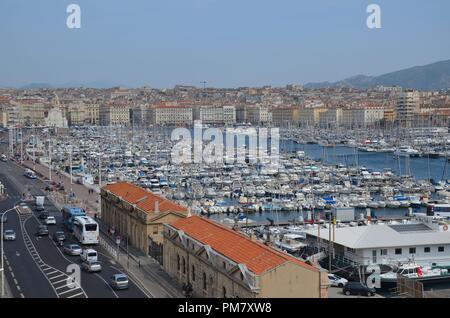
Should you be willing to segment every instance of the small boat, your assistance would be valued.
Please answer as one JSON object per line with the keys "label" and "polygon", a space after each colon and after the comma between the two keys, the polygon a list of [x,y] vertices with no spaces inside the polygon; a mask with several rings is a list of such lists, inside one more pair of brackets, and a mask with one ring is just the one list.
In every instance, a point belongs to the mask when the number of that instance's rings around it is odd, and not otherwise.
{"label": "small boat", "polygon": [[284,251],[286,251],[290,253],[294,253],[298,252],[307,245],[304,242],[305,237],[302,235],[295,234],[291,233],[287,233],[289,234],[280,235],[278,239],[275,240],[275,246]]}
{"label": "small boat", "polygon": [[389,284],[396,283],[399,275],[406,278],[419,281],[429,281],[446,280],[450,279],[450,275],[447,268],[433,267],[424,267],[419,265],[415,263],[407,263],[395,268],[389,272],[380,275],[380,279],[382,284]]}

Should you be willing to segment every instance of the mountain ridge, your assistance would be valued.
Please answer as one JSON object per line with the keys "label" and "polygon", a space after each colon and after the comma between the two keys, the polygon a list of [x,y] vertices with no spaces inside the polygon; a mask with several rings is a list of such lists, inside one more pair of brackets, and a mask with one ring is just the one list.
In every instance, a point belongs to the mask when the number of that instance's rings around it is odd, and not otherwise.
{"label": "mountain ridge", "polygon": [[327,82],[308,83],[303,86],[306,88],[340,87],[345,86],[363,89],[379,86],[399,86],[405,88],[409,88],[421,90],[435,90],[450,89],[450,60],[445,60],[421,66],[415,66],[397,71],[387,73],[377,76],[357,75],[335,82]]}

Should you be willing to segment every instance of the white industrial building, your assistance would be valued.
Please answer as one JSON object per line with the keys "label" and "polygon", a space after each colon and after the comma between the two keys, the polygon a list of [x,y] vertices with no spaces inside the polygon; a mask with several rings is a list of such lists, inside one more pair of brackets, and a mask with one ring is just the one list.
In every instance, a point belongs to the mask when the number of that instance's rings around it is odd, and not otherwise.
{"label": "white industrial building", "polygon": [[[369,225],[357,226],[336,227],[332,232],[331,237],[333,244],[332,252],[335,257],[343,259],[348,262],[364,265],[379,264],[391,264],[396,265],[410,261],[414,261],[421,265],[430,265],[434,263],[441,265],[450,265],[450,233],[447,223],[437,218],[422,215],[410,221],[373,224],[369,222]],[[323,251],[328,251],[330,233],[329,229],[320,229],[320,235],[316,225],[315,228],[307,230],[307,239],[312,246],[318,244]]]}

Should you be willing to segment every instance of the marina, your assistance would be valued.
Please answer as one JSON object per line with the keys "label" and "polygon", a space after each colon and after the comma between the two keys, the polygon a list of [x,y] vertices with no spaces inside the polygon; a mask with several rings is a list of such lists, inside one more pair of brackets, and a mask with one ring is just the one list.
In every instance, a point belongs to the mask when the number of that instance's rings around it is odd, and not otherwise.
{"label": "marina", "polygon": [[[399,155],[399,151],[368,151],[348,141],[343,141],[337,145],[312,142],[303,142],[283,137],[280,146],[278,165],[264,164],[251,159],[252,153],[245,147],[235,150],[235,162],[230,162],[227,151],[221,164],[174,163],[171,151],[174,144],[170,135],[170,129],[135,129],[124,127],[92,127],[71,128],[66,134],[54,134],[51,130],[45,129],[29,137],[24,136],[24,152],[26,156],[45,166],[51,166],[54,174],[62,173],[70,176],[74,182],[99,190],[102,186],[121,181],[129,182],[177,203],[189,209],[190,213],[212,219],[229,227],[237,228],[244,233],[298,258],[326,264],[329,253],[326,241],[331,226],[336,237],[332,244],[338,244],[342,231],[359,231],[365,227],[390,228],[398,225],[415,224],[418,215],[426,215],[430,218],[441,218],[441,228],[450,214],[447,158]],[[374,260],[374,255],[351,259],[346,252],[333,255],[333,268],[341,275],[352,279],[358,267],[372,265],[366,258]],[[443,254],[439,263],[433,258],[424,260],[420,265],[426,269],[450,264],[450,257]],[[402,262],[411,262],[411,257],[399,260],[380,256],[375,263],[385,266],[396,266]],[[316,233],[323,235],[324,245],[316,245]],[[238,162],[237,155],[245,155],[245,161]],[[385,251],[387,246],[378,246],[377,251]],[[342,272],[350,263],[352,269]],[[281,135],[290,134],[286,129]],[[398,150],[404,151],[410,147],[404,147]],[[347,263],[339,263],[340,258]],[[356,240],[357,234],[351,234]]]}

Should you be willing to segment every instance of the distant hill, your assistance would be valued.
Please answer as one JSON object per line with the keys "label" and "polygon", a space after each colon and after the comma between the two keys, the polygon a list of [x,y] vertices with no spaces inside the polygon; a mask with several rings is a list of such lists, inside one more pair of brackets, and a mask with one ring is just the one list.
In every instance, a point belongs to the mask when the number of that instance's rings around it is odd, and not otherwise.
{"label": "distant hill", "polygon": [[30,89],[53,88],[78,88],[82,87],[87,88],[95,88],[100,89],[116,87],[127,87],[125,86],[114,82],[108,81],[98,81],[83,83],[75,81],[71,81],[62,84],[58,84],[38,83],[31,83],[24,86],[18,87],[16,88],[23,89]]}
{"label": "distant hill", "polygon": [[310,88],[339,87],[346,86],[363,89],[379,86],[400,86],[406,88],[412,88],[420,90],[431,90],[450,89],[450,60],[447,60],[423,66],[418,66],[378,76],[374,76],[358,75],[336,82],[307,83],[303,87]]}
{"label": "distant hill", "polygon": [[24,86],[20,87],[20,89],[35,89],[48,88],[52,88],[52,86],[50,84],[46,83],[31,83]]}

